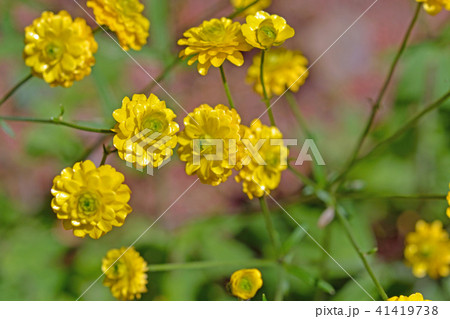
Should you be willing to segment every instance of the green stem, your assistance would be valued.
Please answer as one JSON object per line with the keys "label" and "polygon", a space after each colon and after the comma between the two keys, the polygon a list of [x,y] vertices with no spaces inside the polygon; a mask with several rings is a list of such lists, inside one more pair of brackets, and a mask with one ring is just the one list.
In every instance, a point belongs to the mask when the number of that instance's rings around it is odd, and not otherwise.
{"label": "green stem", "polygon": [[73,123],[63,121],[63,120],[53,118],[47,119],[42,119],[22,117],[12,117],[0,116],[0,120],[16,122],[28,122],[41,123],[57,125],[65,126],[79,130],[90,132],[106,134],[111,134],[115,133],[110,130],[112,129],[101,129],[84,126]]}
{"label": "green stem", "polygon": [[273,226],[273,225],[266,199],[266,195],[259,198],[259,200],[260,204],[264,218],[269,237],[274,249],[277,258],[280,257],[279,254],[279,248],[280,246],[278,240],[277,234]]}
{"label": "green stem", "polygon": [[364,265],[364,266],[369,274],[379,293],[383,300],[387,300],[389,298],[375,275],[368,261],[364,252],[360,248],[353,234],[353,230],[350,224],[346,218],[342,213],[338,205],[335,205],[335,212],[346,234],[357,253]]}
{"label": "green stem", "polygon": [[339,194],[338,196],[343,199],[354,199],[358,200],[359,199],[363,200],[367,199],[371,200],[388,199],[420,200],[446,200],[446,194],[404,194],[406,195],[398,194],[385,194],[387,195],[381,194]]}
{"label": "green stem", "polygon": [[109,155],[115,152],[117,152],[117,149],[113,148],[107,148],[104,144],[103,146],[103,154],[102,159],[100,165],[100,166],[105,165],[107,158]]}
{"label": "green stem", "polygon": [[275,122],[270,103],[270,98],[269,100],[268,96],[264,80],[264,62],[265,58],[266,50],[262,50],[261,53],[260,75],[260,80],[262,88],[264,100],[267,110],[269,116],[270,122],[272,126],[276,126]]}
{"label": "green stem", "polygon": [[405,50],[413,29],[418,19],[422,4],[420,3],[416,6],[416,10],[407,30],[400,47],[390,67],[389,71],[382,87],[375,102],[372,107],[370,116],[362,133],[353,151],[347,164],[342,172],[339,176],[333,183],[335,183],[343,179],[350,170],[357,158],[364,142],[368,135],[371,129],[378,111],[380,107],[382,100],[392,79],[397,66],[399,61]]}
{"label": "green stem", "polygon": [[315,188],[316,186],[315,182],[313,181],[305,175],[297,170],[290,164],[289,163],[288,168],[288,169],[295,175],[305,184]]}
{"label": "green stem", "polygon": [[0,107],[24,84],[34,76],[31,73],[28,75],[20,81],[11,89],[0,99]]}
{"label": "green stem", "polygon": [[140,91],[150,93],[157,84],[165,79],[167,76],[182,60],[177,57],[169,64],[165,67],[161,73],[144,88]]}
{"label": "green stem", "polygon": [[364,159],[370,155],[382,146],[388,144],[396,139],[402,135],[408,130],[414,126],[421,118],[430,112],[436,109],[443,104],[446,100],[450,98],[450,90],[440,98],[426,107],[406,123],[389,137],[383,140],[376,145],[362,157],[358,158],[355,162],[358,162]]}
{"label": "green stem", "polygon": [[223,65],[220,66],[220,71],[223,85],[228,99],[229,104],[231,108],[235,108],[233,100],[231,94],[225,74],[223,67]]}
{"label": "green stem", "polygon": [[308,138],[314,138],[314,136],[309,129],[309,128],[302,114],[301,114],[299,106],[292,92],[288,90],[285,94],[286,99],[290,108],[294,115],[300,127]]}
{"label": "green stem", "polygon": [[250,267],[271,267],[276,266],[276,263],[272,260],[249,259],[251,260],[223,261],[206,261],[183,263],[177,263],[155,264],[151,264],[147,267],[149,272],[160,272],[167,271],[184,270],[203,269],[221,267],[245,268]]}
{"label": "green stem", "polygon": [[229,19],[232,19],[239,15],[246,10],[254,5],[260,1],[261,0],[256,0],[246,6],[237,10],[228,16]]}

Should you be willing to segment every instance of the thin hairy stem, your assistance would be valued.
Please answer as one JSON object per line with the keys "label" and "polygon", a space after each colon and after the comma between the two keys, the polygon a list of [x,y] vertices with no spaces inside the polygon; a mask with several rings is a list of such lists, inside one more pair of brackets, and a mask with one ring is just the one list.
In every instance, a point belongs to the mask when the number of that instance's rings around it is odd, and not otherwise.
{"label": "thin hairy stem", "polygon": [[300,108],[292,92],[288,91],[285,95],[287,101],[290,108],[300,127],[308,138],[314,138],[314,136],[308,126],[300,110]]}
{"label": "thin hairy stem", "polygon": [[18,90],[21,86],[30,80],[33,76],[31,73],[24,78],[20,81],[11,89],[0,99],[0,107]]}
{"label": "thin hairy stem", "polygon": [[389,85],[390,84],[399,61],[405,50],[413,29],[418,19],[422,4],[420,2],[416,8],[413,18],[410,23],[406,33],[399,49],[390,67],[386,78],[379,93],[377,98],[372,106],[371,113],[363,131],[345,167],[342,172],[339,176],[334,182],[335,183],[340,181],[344,178],[355,162],[364,143],[371,129],[378,111],[380,107],[381,103]]}
{"label": "thin hairy stem", "polygon": [[264,218],[269,237],[272,244],[275,252],[277,256],[278,259],[279,255],[279,250],[280,246],[278,241],[278,237],[276,232],[273,226],[272,220],[270,215],[270,211],[267,204],[266,197],[267,196],[263,196],[259,198],[259,200],[260,204]]}
{"label": "thin hairy stem", "polygon": [[293,167],[291,166],[293,165],[289,164],[288,167],[289,170],[305,184],[310,186],[315,187],[316,186],[315,182],[305,175]]}
{"label": "thin hairy stem", "polygon": [[363,156],[357,159],[355,162],[359,162],[369,156],[374,152],[381,147],[390,143],[395,140],[401,136],[407,131],[413,127],[419,120],[430,112],[436,109],[440,106],[446,101],[450,98],[450,90],[440,98],[426,107],[412,118],[396,131],[392,135],[378,143]]}
{"label": "thin hairy stem", "polygon": [[264,80],[264,62],[265,58],[266,50],[262,50],[261,53],[260,75],[260,80],[262,88],[263,94],[263,99],[266,106],[271,125],[276,126],[275,122],[270,103],[270,98],[269,100],[268,96]]}
{"label": "thin hairy stem", "polygon": [[115,152],[117,152],[117,149],[113,148],[108,148],[107,146],[103,145],[103,154],[102,159],[100,165],[101,166],[105,164],[107,159],[109,155]]}
{"label": "thin hairy stem", "polygon": [[78,130],[96,133],[107,134],[112,134],[115,133],[110,130],[112,129],[103,129],[84,126],[69,122],[64,121],[58,118],[43,119],[24,117],[0,116],[0,120],[16,122],[27,122],[40,123],[58,125],[69,127]]}
{"label": "thin hairy stem", "polygon": [[222,81],[227,97],[229,104],[231,108],[235,108],[231,93],[229,87],[228,83],[226,79],[225,73],[223,67],[223,65],[221,65],[220,68],[221,77]]}
{"label": "thin hairy stem", "polygon": [[248,259],[250,260],[232,261],[202,261],[198,262],[178,263],[156,264],[150,264],[148,267],[148,271],[151,272],[176,271],[174,270],[193,270],[222,267],[244,268],[251,267],[271,267],[276,266],[276,262],[272,260]]}
{"label": "thin hairy stem", "polygon": [[389,299],[385,291],[377,278],[368,261],[365,254],[361,249],[358,244],[353,234],[353,230],[350,224],[346,218],[341,211],[340,207],[337,205],[335,205],[335,212],[346,234],[357,253],[363,263],[365,268],[372,280],[376,287],[379,294],[384,300]]}

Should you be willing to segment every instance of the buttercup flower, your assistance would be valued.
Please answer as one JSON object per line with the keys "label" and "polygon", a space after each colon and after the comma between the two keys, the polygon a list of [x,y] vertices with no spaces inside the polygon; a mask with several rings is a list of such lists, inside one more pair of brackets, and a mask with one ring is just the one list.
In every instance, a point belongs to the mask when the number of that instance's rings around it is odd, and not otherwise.
{"label": "buttercup flower", "polygon": [[241,29],[246,41],[255,48],[264,49],[268,49],[274,46],[278,46],[284,43],[289,38],[293,37],[295,33],[294,29],[287,24],[285,19],[277,15],[271,15],[263,11],[259,11],[254,15],[247,15],[246,20],[247,24],[243,24]]}
{"label": "buttercup flower", "polygon": [[[250,199],[254,197],[261,197],[266,193],[270,193],[270,191],[276,189],[280,183],[282,171],[287,170],[287,163],[288,149],[283,144],[281,140],[283,137],[278,128],[265,126],[259,119],[253,121],[249,127],[241,126],[241,137],[242,141],[246,147],[246,156],[241,160],[242,167],[235,179],[238,182],[242,182],[243,188],[243,192],[247,194]],[[261,140],[265,142],[259,144]]]}
{"label": "buttercup flower", "polygon": [[141,294],[147,292],[147,263],[133,247],[128,248],[122,247],[123,248],[110,250],[102,261],[102,270],[105,274],[104,283],[103,281],[104,286],[109,287],[113,296],[119,300],[132,300],[141,298]]}
{"label": "buttercup flower", "polygon": [[230,279],[229,286],[232,294],[237,297],[241,299],[246,300],[253,298],[256,294],[258,290],[262,287],[263,283],[261,272],[257,269],[242,269],[233,273]]}
{"label": "buttercup flower", "polygon": [[[272,1],[273,0],[260,0],[254,4],[250,7],[240,13],[241,15],[245,15],[254,14],[258,11],[265,9],[271,5]],[[250,5],[250,4],[256,2],[253,0],[231,0],[231,4],[232,4],[236,11],[243,9]]]}
{"label": "buttercup flower", "polygon": [[92,8],[97,22],[101,25],[106,25],[111,31],[115,32],[121,46],[124,50],[128,50],[131,48],[134,50],[139,50],[147,43],[147,39],[149,35],[150,22],[142,14],[145,6],[138,0],[87,0],[87,6]]}
{"label": "buttercup flower", "polygon": [[406,238],[406,246],[404,252],[405,257],[408,265],[412,267],[413,274],[417,277],[421,278],[428,274],[431,278],[435,279],[448,276],[450,272],[450,242],[448,234],[443,228],[441,221],[435,221],[429,224],[422,220],[421,220],[416,223],[415,232],[409,233]]}
{"label": "buttercup flower", "polygon": [[[450,206],[450,191],[449,191],[447,196],[447,200],[449,205]],[[448,209],[447,207],[446,213],[449,218],[450,218],[450,207]],[[449,186],[450,188],[450,183]]]}
{"label": "buttercup flower", "polygon": [[191,28],[182,35],[186,38],[178,39],[178,45],[187,47],[180,52],[179,57],[184,58],[192,56],[188,62],[189,66],[198,61],[197,67],[198,71],[201,75],[206,75],[211,65],[218,68],[227,60],[237,66],[241,66],[244,62],[244,58],[241,51],[247,51],[251,50],[251,46],[246,43],[241,31],[241,26],[239,22],[235,22],[226,18],[204,21],[200,26]]}
{"label": "buttercup flower", "polygon": [[91,28],[87,25],[85,20],[81,18],[74,19],[65,11],[61,11],[57,14],[46,11],[30,25],[25,28],[25,47],[23,53],[24,60],[26,65],[32,68],[33,75],[43,79],[53,87],[57,86],[70,87],[74,81],[79,81],[91,73],[91,68],[95,63],[95,59],[93,55],[97,50],[98,46],[93,36]]}
{"label": "buttercup flower", "polygon": [[429,300],[424,300],[424,299],[421,293],[416,293],[411,295],[409,296],[410,297],[401,295],[399,296],[395,296],[388,299],[387,301],[431,301]]}
{"label": "buttercup flower", "polygon": [[237,156],[240,143],[240,137],[239,132],[241,119],[235,109],[230,109],[226,106],[220,104],[213,108],[205,103],[197,108],[184,119],[185,130],[179,134],[179,145],[178,152],[181,160],[186,162],[186,173],[189,175],[197,174],[201,182],[210,185],[216,186],[225,181],[232,173],[232,169],[237,165]]}
{"label": "buttercup flower", "polygon": [[148,165],[155,167],[160,166],[165,160],[173,155],[173,150],[177,143],[177,138],[176,134],[179,130],[179,125],[173,120],[177,117],[172,110],[166,107],[165,102],[158,99],[159,98],[152,94],[147,98],[144,94],[134,94],[131,101],[127,96],[123,99],[121,108],[114,111],[113,116],[117,123],[112,131],[116,133],[113,140],[114,146],[118,149],[118,153],[121,159],[139,166],[144,167]]}
{"label": "buttercup flower", "polygon": [[[273,94],[278,95],[282,95],[286,89],[290,89],[293,92],[297,92],[304,83],[309,74],[307,67],[308,60],[303,56],[301,52],[297,51],[288,50],[284,48],[277,48],[267,51],[265,54],[264,69],[264,77],[265,87],[268,95],[270,98]],[[261,85],[260,76],[261,52],[253,58],[253,64],[249,67],[247,75],[247,82],[253,85],[255,91],[263,97],[263,90]]]}
{"label": "buttercup flower", "polygon": [[128,186],[124,184],[124,176],[109,165],[103,165],[98,168],[90,160],[76,163],[73,168],[69,167],[63,170],[60,175],[56,176],[53,181],[53,185],[51,192],[54,197],[51,203],[52,210],[57,214],[57,218],[62,220],[64,228],[67,230],[73,229],[73,234],[78,237],[84,237],[88,235],[92,238],[97,239],[112,230],[113,226],[119,227],[123,225],[126,217],[132,210],[128,203],[130,198],[131,192]]}
{"label": "buttercup flower", "polygon": [[450,0],[417,0],[415,1],[423,3],[423,7],[429,14],[434,15],[438,14],[444,8],[450,11]]}

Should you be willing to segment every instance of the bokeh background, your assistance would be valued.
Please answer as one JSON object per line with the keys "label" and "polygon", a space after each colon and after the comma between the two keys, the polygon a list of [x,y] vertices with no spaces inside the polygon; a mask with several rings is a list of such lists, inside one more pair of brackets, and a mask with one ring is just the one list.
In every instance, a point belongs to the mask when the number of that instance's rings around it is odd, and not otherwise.
{"label": "bokeh background", "polygon": [[[102,155],[101,144],[111,142],[101,136],[57,126],[1,122],[0,139],[0,300],[74,300],[101,274],[101,260],[108,250],[130,245],[196,179],[185,174],[183,165],[177,158],[151,176],[128,167],[114,154],[107,161],[122,172],[133,192],[131,203],[134,210],[124,225],[98,240],[76,238],[62,227],[50,207],[52,179],[64,168],[86,157],[99,164]],[[309,77],[296,96],[303,113],[317,137],[316,142],[330,172],[340,169],[349,155],[369,113],[371,101],[377,94],[393,56],[413,15],[415,0],[380,1],[311,68]],[[236,260],[270,257],[270,243],[257,202],[249,202],[238,184],[232,178],[218,187],[197,184],[170,209],[134,246],[150,264],[209,260]],[[51,87],[35,77],[1,108],[1,114],[42,117],[58,116],[62,106],[65,110],[65,119],[83,121],[103,127],[113,126],[112,111],[120,106],[123,97],[138,93],[152,81],[107,35],[100,32],[95,35],[99,46],[92,74],[69,89]],[[403,261],[404,238],[419,218],[429,221],[440,219],[448,226],[445,201],[369,199],[345,200],[358,241],[365,251],[378,245],[378,253],[371,256],[371,262],[389,296],[421,291],[427,299],[450,300],[450,280],[415,279]],[[450,179],[450,107],[447,103],[390,146],[383,149],[352,171],[348,187],[378,194],[447,193]],[[450,85],[450,28],[448,11],[432,17],[422,12],[410,45],[395,76],[367,146],[387,136],[427,103],[443,94]],[[146,6],[145,14],[151,21],[149,44],[138,52],[129,52],[154,78],[172,62],[180,48],[175,44],[184,31],[206,19],[228,15],[233,10],[228,0],[141,0]],[[369,0],[275,0],[267,11],[283,16],[296,31],[296,36],[285,43],[288,48],[301,50],[311,63],[322,54],[373,1]],[[273,207],[275,224],[282,238],[292,241],[292,258],[297,265],[314,276],[322,276],[335,287],[336,293],[331,294],[288,273],[283,287],[286,300],[367,300],[367,296],[282,212]],[[23,29],[44,11],[67,10],[73,17],[81,16],[94,28],[96,24],[71,0],[1,0],[0,8],[0,96],[29,72],[22,59]],[[324,230],[317,227],[318,218],[325,208],[316,202],[302,203],[304,188],[290,172],[285,172],[275,198],[374,296],[377,292],[338,224],[333,223]],[[146,300],[233,300],[224,287],[235,267],[218,267],[213,269],[150,273]],[[194,68],[180,63],[161,84],[188,112],[203,103],[214,105],[227,102],[217,69],[212,68],[207,77],[200,76]],[[245,65],[239,68],[227,63],[225,67],[237,108],[246,125],[264,111],[264,105],[245,80],[246,69],[251,63],[255,50],[245,54]],[[272,108],[282,133],[289,138],[303,137],[283,97]],[[254,300],[261,300],[261,292],[272,300],[278,283],[275,269],[262,267],[264,285]],[[109,290],[99,281],[82,297],[86,300],[113,300]],[[164,100],[176,113],[180,124],[185,114],[163,90],[155,86],[152,92]],[[300,168],[307,175],[311,167],[307,163]],[[298,154],[298,148],[293,147],[292,154]]]}

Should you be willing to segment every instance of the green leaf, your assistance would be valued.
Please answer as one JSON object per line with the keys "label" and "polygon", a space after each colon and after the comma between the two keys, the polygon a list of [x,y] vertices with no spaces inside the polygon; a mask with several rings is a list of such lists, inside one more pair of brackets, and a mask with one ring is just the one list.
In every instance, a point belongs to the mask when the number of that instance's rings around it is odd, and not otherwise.
{"label": "green leaf", "polygon": [[302,227],[305,229],[300,228],[296,228],[289,236],[284,242],[281,249],[283,255],[289,253],[293,246],[301,242],[305,236],[308,229],[306,227]]}

